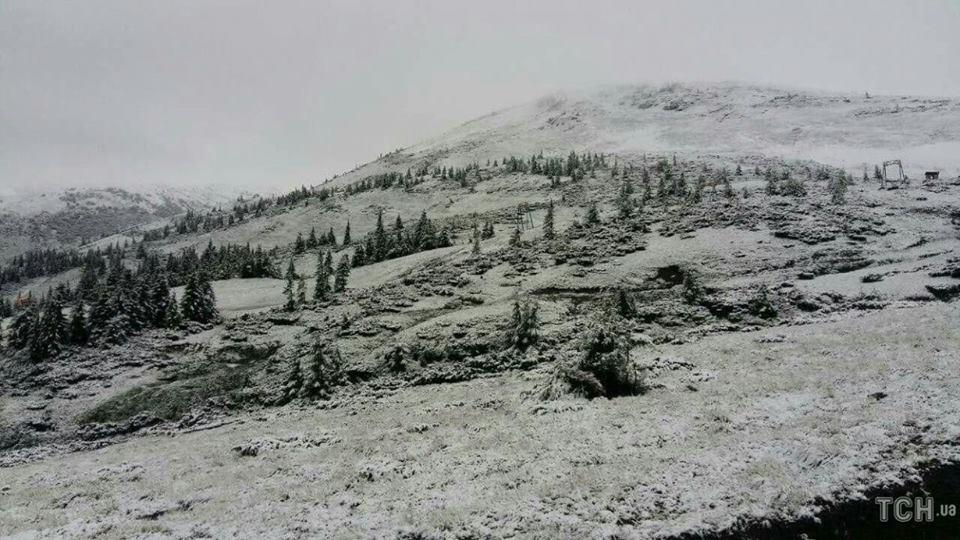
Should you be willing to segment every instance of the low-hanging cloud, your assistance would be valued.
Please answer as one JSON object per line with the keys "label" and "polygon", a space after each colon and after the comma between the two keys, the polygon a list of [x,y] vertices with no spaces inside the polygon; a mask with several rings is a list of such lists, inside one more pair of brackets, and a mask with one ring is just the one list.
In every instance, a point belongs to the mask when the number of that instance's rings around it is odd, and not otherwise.
{"label": "low-hanging cloud", "polygon": [[228,184],[270,189],[310,183],[494,109],[526,101],[552,91],[612,83],[683,80],[734,80],[859,92],[960,95],[960,11],[956,0],[827,2],[744,1],[468,2],[440,0],[419,2],[176,0],[154,3],[121,1],[47,2],[16,0],[0,4],[0,192],[58,188],[73,185]]}

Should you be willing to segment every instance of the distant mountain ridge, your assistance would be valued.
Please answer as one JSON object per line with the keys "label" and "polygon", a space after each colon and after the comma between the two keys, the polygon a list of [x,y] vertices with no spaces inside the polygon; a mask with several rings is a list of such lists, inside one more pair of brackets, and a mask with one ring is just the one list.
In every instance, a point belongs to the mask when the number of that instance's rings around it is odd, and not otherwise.
{"label": "distant mountain ridge", "polygon": [[0,197],[0,258],[5,258],[31,248],[74,245],[177,216],[191,210],[202,211],[221,205],[230,205],[241,193],[213,187],[189,188],[154,187],[136,191],[112,187],[108,188],[72,188],[57,192]]}

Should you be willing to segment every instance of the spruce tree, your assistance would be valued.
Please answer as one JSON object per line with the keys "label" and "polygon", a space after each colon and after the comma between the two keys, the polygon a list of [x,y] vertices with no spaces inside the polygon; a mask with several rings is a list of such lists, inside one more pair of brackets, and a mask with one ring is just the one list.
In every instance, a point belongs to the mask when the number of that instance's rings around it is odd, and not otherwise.
{"label": "spruce tree", "polygon": [[773,172],[768,169],[765,174],[766,176],[766,182],[765,191],[767,195],[776,195],[779,191],[779,187],[777,183],[777,177]]}
{"label": "spruce tree", "polygon": [[482,231],[482,238],[485,239],[493,238],[495,234],[495,230],[492,222],[486,222]]}
{"label": "spruce tree", "polygon": [[91,264],[85,264],[80,279],[77,285],[77,292],[84,300],[92,300],[94,297],[98,283],[98,273],[96,268]]}
{"label": "spruce tree", "polygon": [[201,323],[207,323],[212,322],[219,318],[219,314],[217,310],[215,297],[209,280],[203,270],[193,273],[187,284],[181,304],[181,312],[184,319]]}
{"label": "spruce tree", "polygon": [[624,185],[619,192],[617,203],[618,212],[621,219],[627,219],[632,215],[633,209],[633,202],[628,191]]}
{"label": "spruce tree", "polygon": [[598,209],[596,203],[591,203],[588,209],[586,216],[586,222],[589,224],[599,224],[601,220]]}
{"label": "spruce tree", "polygon": [[300,363],[300,359],[294,359],[283,386],[284,400],[289,401],[295,398],[299,395],[304,383],[304,378]]}
{"label": "spruce tree", "polygon": [[[295,282],[297,279],[293,258],[290,258],[284,277],[285,280],[284,295],[286,299],[285,308],[288,311],[292,311],[296,309],[295,288]],[[186,315],[186,311],[184,311],[184,315]]]}
{"label": "spruce tree", "polygon": [[35,306],[31,305],[15,314],[11,326],[11,330],[9,344],[14,349],[22,349],[28,346],[32,339],[32,334],[35,329],[39,315]]}
{"label": "spruce tree", "polygon": [[831,202],[835,205],[841,205],[846,202],[847,180],[845,174],[841,173],[832,181],[831,192]]}
{"label": "spruce tree", "polygon": [[82,302],[78,302],[73,308],[69,326],[69,340],[72,344],[79,345],[83,345],[87,343],[89,336],[84,310],[84,306]]}
{"label": "spruce tree", "polygon": [[181,327],[183,323],[182,315],[179,307],[179,303],[174,293],[171,292],[167,303],[167,307],[164,318],[164,327],[172,329],[176,329]]}
{"label": "spruce tree", "polygon": [[343,239],[343,246],[346,247],[351,244],[351,236],[350,223],[351,222],[347,221],[345,228]]}
{"label": "spruce tree", "polygon": [[32,360],[39,361],[52,357],[60,351],[67,336],[67,325],[62,313],[62,305],[57,298],[50,297],[42,305],[39,317],[34,322],[34,326],[30,338],[30,355]]}
{"label": "spruce tree", "polygon": [[342,358],[337,348],[319,340],[314,346],[313,350],[307,362],[307,368],[303,376],[298,393],[299,397],[309,399],[328,399],[334,386],[342,382],[343,376],[343,363]]}
{"label": "spruce tree", "polygon": [[328,275],[333,275],[334,268],[333,265],[333,259],[331,251],[327,251],[324,260],[324,265],[326,269]]}
{"label": "spruce tree", "polygon": [[319,255],[316,270],[316,282],[314,292],[314,300],[319,301],[323,301],[328,299],[330,294],[330,285],[329,278],[330,274],[324,261],[324,255]]}
{"label": "spruce tree", "polygon": [[471,252],[471,256],[477,256],[481,254],[481,235],[479,230],[475,224],[473,232],[473,240]]}
{"label": "spruce tree", "polygon": [[166,315],[169,307],[170,296],[170,292],[166,276],[159,275],[154,277],[149,296],[149,304],[150,312],[148,316],[149,320],[151,326],[160,327],[165,326]]}
{"label": "spruce tree", "polygon": [[513,305],[510,321],[507,328],[507,345],[518,350],[523,351],[538,341],[539,319],[538,311],[539,307],[535,302],[525,302],[515,301]]}
{"label": "spruce tree", "polygon": [[522,234],[520,230],[519,225],[513,229],[510,239],[509,238],[508,245],[511,247],[516,247],[520,246],[521,242],[521,236]]}
{"label": "spruce tree", "polygon": [[306,304],[306,283],[304,278],[301,274],[298,279],[297,290],[297,299],[296,301],[298,306],[302,306]]}
{"label": "spruce tree", "polygon": [[[374,262],[379,262],[383,260],[387,257],[388,247],[388,238],[385,231],[383,223],[383,211],[378,211],[377,221],[373,235],[373,244],[374,252],[372,258]],[[369,252],[367,257],[370,257]]]}
{"label": "spruce tree", "polygon": [[551,198],[549,202],[543,224],[543,236],[545,240],[550,241],[555,240],[554,219],[554,204]]}
{"label": "spruce tree", "polygon": [[358,243],[354,250],[354,256],[352,262],[354,267],[358,267],[367,264],[366,251],[362,243]]}
{"label": "spruce tree", "polygon": [[624,318],[631,318],[637,315],[636,305],[629,294],[624,288],[618,288],[614,302],[617,314]]}
{"label": "spruce tree", "polygon": [[336,268],[334,280],[334,292],[342,292],[346,290],[350,271],[350,261],[349,256],[345,254],[341,258]]}

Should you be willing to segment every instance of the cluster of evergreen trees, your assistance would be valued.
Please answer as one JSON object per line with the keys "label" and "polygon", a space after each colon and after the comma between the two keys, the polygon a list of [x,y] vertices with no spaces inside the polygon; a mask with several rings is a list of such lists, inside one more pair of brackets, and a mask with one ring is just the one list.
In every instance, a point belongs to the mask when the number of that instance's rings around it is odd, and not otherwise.
{"label": "cluster of evergreen trees", "polygon": [[[517,172],[544,175],[551,179],[558,179],[562,176],[567,176],[574,180],[582,179],[585,174],[593,174],[597,169],[607,168],[606,155],[587,152],[581,154],[571,151],[565,160],[559,157],[545,158],[542,152],[529,158],[511,156],[503,158],[501,163],[504,170],[511,173]],[[496,167],[500,166],[496,160],[492,165]]]}
{"label": "cluster of evergreen trees", "polygon": [[295,205],[310,198],[315,198],[320,201],[324,201],[332,195],[332,191],[326,187],[316,188],[309,188],[304,185],[287,193],[271,197],[260,197],[250,201],[241,196],[229,211],[218,208],[202,213],[191,210],[181,217],[175,220],[173,224],[144,232],[143,241],[155,241],[167,238],[171,233],[184,234],[190,234],[226,228],[245,221],[249,216],[260,217],[269,208],[283,208]]}
{"label": "cluster of evergreen trees", "polygon": [[89,258],[101,256],[99,250],[92,251],[85,256],[74,250],[48,249],[31,249],[22,254],[15,256],[0,268],[0,286],[6,283],[14,283],[33,278],[52,275],[80,266]]}
{"label": "cluster of evergreen trees", "polygon": [[[301,254],[307,251],[311,251],[321,247],[337,247],[337,240],[332,227],[325,233],[318,236],[314,226],[310,231],[305,240],[302,233],[298,233],[292,247],[294,254]],[[347,221],[343,237],[343,246],[346,247],[351,243],[350,223]]]}
{"label": "cluster of evergreen trees", "polygon": [[[142,244],[137,246],[136,257],[140,262],[131,268],[128,250],[110,245],[106,251],[92,250],[85,255],[80,279],[72,289],[65,284],[58,285],[37,301],[34,297],[18,298],[16,307],[7,300],[0,301],[0,317],[13,317],[8,345],[16,349],[29,348],[31,357],[39,361],[54,355],[64,347],[85,344],[106,345],[122,343],[129,337],[147,328],[177,328],[187,321],[206,323],[219,319],[210,279],[264,277],[278,277],[269,255],[260,248],[232,245],[217,247],[210,244],[199,256],[193,248],[185,249],[181,253],[165,255],[146,251]],[[179,301],[171,292],[170,287],[185,285],[183,296]],[[69,308],[69,321],[63,315],[64,309]]]}
{"label": "cluster of evergreen trees", "polygon": [[[14,349],[29,349],[31,359],[38,361],[54,356],[66,347],[91,344],[103,346],[123,343],[132,335],[149,328],[178,328],[185,321],[212,322],[219,318],[213,291],[206,273],[198,270],[187,279],[183,297],[180,301],[172,294],[165,274],[160,268],[143,265],[135,271],[125,267],[120,257],[111,260],[110,266],[102,280],[96,280],[95,274],[85,273],[95,280],[92,286],[84,284],[84,279],[69,296],[61,291],[53,291],[38,302],[30,302],[25,308],[14,314],[8,345]],[[65,303],[71,300],[69,320],[64,314]]]}
{"label": "cluster of evergreen trees", "polygon": [[383,214],[381,210],[378,214],[375,230],[365,236],[364,241],[356,246],[353,262],[353,266],[362,266],[419,252],[438,248],[451,246],[452,242],[446,228],[438,229],[423,211],[414,227],[405,227],[399,214],[390,230],[385,227],[383,221]]}
{"label": "cluster of evergreen trees", "polygon": [[[232,244],[217,247],[210,242],[199,256],[193,247],[183,249],[179,254],[175,253],[163,255],[153,252],[148,252],[140,245],[137,252],[137,258],[141,260],[141,268],[147,271],[164,274],[171,286],[179,286],[187,283],[189,277],[199,271],[204,272],[211,280],[219,280],[237,278],[247,279],[251,278],[280,277],[270,258],[277,253],[276,247],[266,252],[259,246],[251,248],[249,244],[243,246]],[[85,266],[84,275],[89,271]]]}
{"label": "cluster of evergreen trees", "polygon": [[[336,267],[334,269],[332,252],[318,253],[313,300],[319,302],[331,299],[334,294],[341,293],[346,290],[352,262],[347,254],[342,255]],[[293,311],[308,304],[306,280],[304,276],[297,273],[294,264],[293,258],[291,258],[284,275],[285,283],[284,293],[285,297],[285,310]]]}

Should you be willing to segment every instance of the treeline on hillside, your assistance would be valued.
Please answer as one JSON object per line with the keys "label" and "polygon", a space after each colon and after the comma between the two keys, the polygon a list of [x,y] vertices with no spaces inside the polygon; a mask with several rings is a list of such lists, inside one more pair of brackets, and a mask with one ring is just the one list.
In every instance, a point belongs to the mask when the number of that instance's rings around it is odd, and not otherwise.
{"label": "treeline on hillside", "polygon": [[161,269],[172,286],[178,286],[186,283],[189,276],[199,271],[204,272],[211,280],[262,278],[277,278],[279,274],[272,262],[272,257],[276,255],[277,247],[265,252],[260,246],[252,249],[249,244],[243,245],[228,244],[218,247],[210,242],[200,255],[193,247],[183,249],[178,253],[162,255],[155,252],[149,252],[140,244],[137,251],[136,258],[142,261],[142,266]]}
{"label": "treeline on hillside", "polygon": [[[27,349],[32,360],[41,361],[56,355],[66,348],[92,345],[103,346],[119,344],[141,331],[150,328],[178,328],[186,321],[205,323],[214,321],[219,318],[211,285],[207,273],[197,270],[186,279],[184,295],[179,301],[171,291],[169,282],[162,266],[145,261],[137,270],[131,270],[124,265],[122,254],[111,257],[106,264],[107,270],[101,278],[91,271],[85,271],[85,276],[73,290],[65,286],[53,290],[43,298],[31,301],[13,315],[7,346],[15,350]],[[67,306],[70,314],[64,313]]]}
{"label": "treeline on hillside", "polygon": [[[187,234],[206,232],[232,226],[252,217],[260,217],[269,208],[287,208],[309,199],[315,199],[321,202],[333,196],[337,189],[301,186],[285,194],[248,201],[240,197],[229,212],[219,208],[202,214],[192,211],[175,220],[173,224],[145,232],[143,240],[154,241],[166,238],[172,233]],[[480,164],[476,162],[462,167],[422,165],[402,172],[388,172],[369,175],[342,187],[342,194],[349,196],[378,189],[384,190],[396,187],[408,189],[420,184],[430,177],[442,180],[453,180],[464,188],[471,188],[478,182],[484,180]],[[579,154],[571,151],[567,157],[544,157],[542,152],[529,158],[508,156],[500,160],[487,161],[486,167],[509,173],[516,172],[543,175],[557,182],[561,176],[568,176],[575,180],[583,179],[586,174],[594,175],[596,170],[608,167],[605,154],[586,152]]]}
{"label": "treeline on hillside", "polygon": [[542,152],[529,158],[511,156],[503,158],[501,164],[495,160],[492,165],[495,168],[501,165],[506,172],[517,173],[526,173],[546,176],[551,179],[558,179],[562,176],[567,176],[574,180],[582,179],[585,174],[592,174],[599,169],[603,169],[607,167],[606,155],[588,152],[580,154],[571,151],[565,159],[558,157],[544,157]]}
{"label": "treeline on hillside", "polygon": [[[218,319],[210,280],[237,278],[280,277],[271,260],[277,249],[266,252],[259,247],[228,245],[217,247],[210,243],[200,255],[194,248],[183,249],[180,253],[163,255],[148,251],[140,244],[132,255],[124,249],[112,248],[103,255],[93,252],[85,258],[80,278],[73,289],[64,283],[53,288],[42,298],[20,297],[13,304],[8,300],[0,301],[0,315],[13,317],[8,345],[15,349],[29,348],[31,358],[41,360],[54,355],[67,346],[92,344],[102,346],[122,343],[131,336],[146,328],[177,328],[187,321],[206,323]],[[171,293],[170,287],[185,285],[184,296],[179,300]],[[71,308],[69,321],[62,315],[65,307]],[[131,257],[139,263],[129,264]]]}
{"label": "treeline on hillside", "polygon": [[418,221],[411,227],[405,227],[399,214],[388,232],[383,223],[383,214],[380,210],[377,217],[377,221],[374,231],[366,235],[364,241],[356,246],[353,262],[353,266],[361,266],[404,256],[423,251],[452,246],[449,231],[445,228],[437,228],[423,211]]}
{"label": "treeline on hillside", "polygon": [[27,279],[56,274],[82,265],[88,257],[98,257],[102,255],[98,250],[82,255],[76,250],[46,249],[31,249],[22,254],[16,256],[0,267],[0,287],[6,283],[15,283]]}
{"label": "treeline on hillside", "polygon": [[172,225],[146,231],[143,237],[143,241],[155,241],[167,238],[173,233],[182,234],[192,234],[222,229],[243,222],[252,217],[261,217],[268,208],[284,208],[293,206],[307,199],[314,198],[321,202],[327,199],[332,195],[332,191],[326,188],[310,188],[302,186],[284,194],[270,197],[261,197],[249,201],[242,197],[237,200],[229,211],[218,208],[202,213],[191,210],[184,215],[174,220]]}
{"label": "treeline on hillside", "polygon": [[[302,233],[298,233],[293,245],[293,252],[296,254],[301,254],[309,250],[314,250],[320,247],[337,247],[337,240],[332,227],[325,234],[317,235],[316,228],[313,226],[305,239]],[[351,242],[350,224],[348,220],[343,237],[343,247],[348,246]]]}
{"label": "treeline on hillside", "polygon": [[[374,231],[366,235],[362,241],[356,243],[352,266],[360,266],[428,250],[452,245],[451,235],[447,228],[438,228],[424,211],[413,227],[406,227],[398,214],[389,229],[384,225],[382,209],[378,214]],[[299,233],[291,246],[292,253],[296,255],[317,250],[331,250],[352,245],[350,223],[346,222],[341,243],[339,244],[331,226],[328,233],[317,236],[314,227],[306,237]]]}

